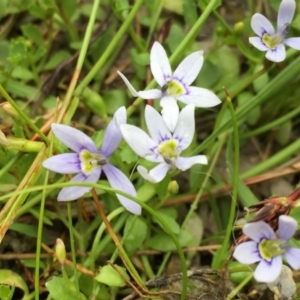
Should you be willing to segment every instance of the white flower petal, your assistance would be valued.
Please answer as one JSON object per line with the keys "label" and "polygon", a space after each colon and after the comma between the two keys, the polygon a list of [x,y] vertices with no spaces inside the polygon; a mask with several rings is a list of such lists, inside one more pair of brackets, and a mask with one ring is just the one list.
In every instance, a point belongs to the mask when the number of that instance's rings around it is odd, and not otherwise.
{"label": "white flower petal", "polygon": [[238,261],[243,264],[252,264],[261,260],[261,258],[258,250],[258,246],[256,242],[252,241],[250,241],[242,243],[235,247],[235,249],[233,253],[233,257]]}
{"label": "white flower petal", "polygon": [[203,57],[203,51],[198,51],[191,54],[184,59],[179,65],[175,71],[173,75],[173,78],[177,79],[182,82],[186,85],[190,85],[197,77],[202,67],[204,58]]}
{"label": "white flower petal", "polygon": [[286,215],[282,215],[279,217],[278,230],[278,234],[279,238],[287,241],[291,238],[292,238],[295,233],[297,229],[297,221],[291,217]]}
{"label": "white flower petal", "polygon": [[285,24],[291,24],[294,14],[296,6],[296,4],[294,0],[282,0],[279,7],[277,19],[277,27],[278,29],[282,28]]}
{"label": "white flower petal", "polygon": [[281,256],[276,256],[272,258],[271,262],[266,262],[268,261],[263,260],[259,263],[254,273],[254,278],[259,282],[273,282],[280,275],[282,266],[282,260]]}
{"label": "white flower petal", "polygon": [[120,126],[124,138],[127,143],[132,149],[135,152],[140,156],[143,157],[148,160],[154,162],[160,162],[161,160],[160,156],[159,156],[154,152],[157,147],[158,146],[156,142],[149,137],[144,131],[137,127],[132,125],[126,124]]}
{"label": "white flower petal", "polygon": [[296,37],[294,38],[289,38],[284,40],[284,44],[287,45],[292,48],[298,50],[300,50],[300,37]]}
{"label": "white flower petal", "polygon": [[257,13],[253,15],[251,19],[251,26],[253,30],[257,35],[261,37],[266,33],[269,35],[273,35],[275,33],[274,28],[270,21],[264,16],[258,13]]}
{"label": "white flower petal", "polygon": [[179,112],[179,108],[177,102],[173,97],[169,96],[166,96],[162,98],[160,102],[160,106],[162,107],[162,111],[161,111],[163,119],[168,129],[172,132],[173,132],[176,126],[178,119]]}
{"label": "white flower petal", "polygon": [[269,49],[270,48],[266,46],[262,41],[261,37],[250,37],[249,39],[249,43],[251,44],[259,50],[262,51],[268,51]]}
{"label": "white flower petal", "polygon": [[106,129],[105,134],[103,140],[101,152],[103,154],[108,158],[116,149],[121,141],[123,137],[120,129],[120,125],[125,124],[127,119],[125,106],[124,108],[124,106],[118,109],[115,113],[112,120],[109,123]]}
{"label": "white flower petal", "polygon": [[62,154],[56,155],[47,159],[42,163],[43,167],[55,172],[63,174],[67,174],[78,173],[82,171],[81,168],[81,164],[78,153],[65,153],[67,154]]}
{"label": "white flower petal", "polygon": [[181,170],[184,171],[191,168],[194,164],[202,164],[207,165],[208,161],[207,162],[207,157],[204,155],[196,155],[198,156],[186,157],[178,157],[176,161],[176,167]]}
{"label": "white flower petal", "polygon": [[244,225],[243,229],[243,233],[249,237],[253,240],[258,243],[263,239],[269,240],[272,239],[276,239],[276,236],[272,228],[266,223],[262,221],[257,222],[249,223],[248,223]]}
{"label": "white flower petal", "polygon": [[160,43],[156,42],[154,42],[154,43],[151,50],[150,57],[150,65],[152,73],[154,77],[157,82],[161,87],[166,83],[166,79],[172,77],[172,72],[170,64],[166,53],[164,49]]}
{"label": "white flower petal", "polygon": [[[92,189],[92,187],[74,186],[72,187],[66,187],[62,189],[58,195],[57,201],[70,201],[75,200],[81,197]],[[78,174],[71,179],[70,182],[85,182],[96,183],[99,179],[101,172],[101,168],[98,168],[94,170],[87,176],[85,174],[81,173]]]}
{"label": "white flower petal", "polygon": [[172,138],[170,131],[167,127],[162,117],[152,106],[148,105],[146,105],[145,112],[145,119],[148,130],[151,137],[157,144],[160,144],[162,141],[167,140]]}
{"label": "white flower petal", "polygon": [[152,169],[148,172],[148,170],[144,167],[139,165],[137,168],[137,170],[142,177],[147,180],[153,183],[157,183],[161,181],[166,175],[170,167],[169,165],[163,162]]}
{"label": "white flower petal", "polygon": [[187,148],[191,143],[194,136],[195,128],[194,107],[194,105],[190,104],[183,108],[179,114],[178,121],[176,127],[174,131],[173,138],[178,140],[179,141],[179,145],[178,146],[180,151],[181,151]]}
{"label": "white flower petal", "polygon": [[[104,171],[111,186],[115,189],[117,189],[135,197],[136,197],[136,191],[133,185],[124,173],[123,173],[118,169],[112,165],[110,164],[106,164],[108,165],[103,166],[103,171]],[[121,204],[130,212],[134,214],[139,215],[141,214],[141,206],[132,200],[118,194],[116,194]]]}
{"label": "white flower petal", "polygon": [[65,125],[52,123],[51,126],[53,132],[56,137],[64,144],[69,148],[78,153],[80,153],[81,150],[86,149],[91,152],[94,153],[98,153],[98,150],[95,144],[87,135],[82,132],[81,131],[69,126]]}
{"label": "white flower petal", "polygon": [[162,93],[161,90],[157,89],[153,89],[149,90],[141,91],[137,92],[138,96],[143,99],[160,99],[162,97]]}
{"label": "white flower petal", "polygon": [[290,266],[294,269],[297,270],[300,268],[300,249],[295,248],[291,247],[289,248],[288,248],[284,254],[285,257]]}
{"label": "white flower petal", "polygon": [[117,71],[117,72],[123,80],[126,85],[127,86],[129,90],[132,95],[132,96],[137,97],[138,97],[138,93],[137,92],[126,77],[119,71]]}
{"label": "white flower petal", "polygon": [[189,87],[188,88],[188,94],[181,95],[176,97],[178,100],[186,104],[193,104],[197,107],[212,107],[217,105],[221,103],[221,100],[212,92],[207,89],[191,86]]}
{"label": "white flower petal", "polygon": [[274,50],[269,50],[266,54],[266,58],[271,61],[276,62],[280,62],[284,60],[286,56],[286,53],[285,48],[283,44],[279,44]]}

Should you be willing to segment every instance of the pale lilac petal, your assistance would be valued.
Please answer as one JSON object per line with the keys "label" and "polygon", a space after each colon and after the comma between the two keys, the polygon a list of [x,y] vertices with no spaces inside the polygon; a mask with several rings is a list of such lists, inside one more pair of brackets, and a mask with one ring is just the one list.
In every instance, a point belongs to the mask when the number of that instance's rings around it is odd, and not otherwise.
{"label": "pale lilac petal", "polygon": [[80,131],[72,127],[65,125],[52,123],[51,126],[53,132],[56,137],[64,144],[69,148],[78,153],[80,153],[82,149],[86,149],[89,151],[93,153],[98,153],[98,150],[95,144],[87,135]]}
{"label": "pale lilac petal", "polygon": [[300,37],[296,37],[294,38],[289,38],[284,40],[284,44],[287,45],[292,48],[298,50],[300,50]]}
{"label": "pale lilac petal", "polygon": [[259,263],[254,273],[254,278],[259,282],[273,282],[280,275],[282,266],[282,258],[280,255],[272,258],[271,262],[266,262],[268,261],[263,260]]}
{"label": "pale lilac petal", "polygon": [[294,269],[297,270],[300,268],[300,249],[295,248],[291,247],[289,248],[288,248],[284,254],[285,257],[290,266]]}
{"label": "pale lilac petal", "polygon": [[137,92],[128,80],[121,72],[117,71],[117,72],[123,80],[126,85],[127,86],[129,90],[132,95],[132,96],[137,97],[138,97],[138,93]]}
{"label": "pale lilac petal", "polygon": [[[105,173],[110,184],[113,188],[124,192],[135,197],[136,197],[136,191],[133,185],[124,173],[123,173],[118,169],[112,165],[110,164],[106,164],[103,168],[104,173]],[[132,200],[121,195],[117,194],[116,194],[121,204],[130,212],[134,214],[139,215],[141,214],[141,206]]]}
{"label": "pale lilac petal", "polygon": [[142,177],[147,180],[153,183],[157,183],[164,179],[167,173],[171,166],[163,162],[152,169],[148,172],[148,170],[142,166],[138,165],[137,170]]}
{"label": "pale lilac petal", "polygon": [[65,153],[67,154],[62,154],[56,155],[47,159],[42,163],[43,167],[55,172],[63,174],[67,174],[78,173],[82,171],[81,168],[81,164],[78,153]]}
{"label": "pale lilac petal", "polygon": [[233,257],[238,261],[243,264],[252,264],[261,260],[260,253],[259,255],[258,245],[256,242],[252,241],[248,241],[240,244],[237,246],[236,247],[233,253]]}
{"label": "pale lilac petal", "polygon": [[175,164],[177,168],[183,171],[190,169],[194,164],[202,164],[207,165],[208,161],[207,162],[207,157],[204,155],[196,155],[198,156],[186,157],[178,157]]}
{"label": "pale lilac petal", "polygon": [[172,136],[164,121],[162,117],[152,106],[146,105],[145,112],[145,119],[148,130],[151,137],[157,144],[160,144],[162,141],[167,140],[172,138]]}
{"label": "pale lilac petal", "polygon": [[269,50],[266,54],[266,58],[270,60],[271,61],[276,62],[280,62],[284,60],[286,56],[286,53],[285,48],[283,44],[279,44],[274,50]]}
{"label": "pale lilac petal", "polygon": [[249,237],[253,240],[258,243],[263,239],[269,240],[272,239],[276,239],[276,236],[272,228],[266,223],[262,221],[257,222],[249,223],[248,223],[244,225],[243,229],[243,233]]}
{"label": "pale lilac petal", "polygon": [[126,124],[126,119],[127,119],[125,106],[124,108],[124,106],[118,109],[115,113],[112,120],[109,123],[106,129],[102,144],[101,153],[105,155],[107,159],[116,149],[121,141],[123,137],[120,129],[120,125],[125,124]]}
{"label": "pale lilac petal", "polygon": [[155,141],[148,136],[144,131],[137,127],[132,125],[126,124],[122,125],[121,126],[121,130],[124,138],[127,143],[132,149],[135,152],[140,156],[143,157],[148,160],[154,162],[160,162],[163,160],[154,151],[157,149],[158,145]]}
{"label": "pale lilac petal", "polygon": [[294,14],[296,6],[296,4],[294,0],[282,0],[279,7],[277,19],[277,27],[278,29],[282,28],[285,24],[291,24]]}
{"label": "pale lilac petal", "polygon": [[261,37],[266,33],[269,35],[273,35],[275,33],[274,28],[270,21],[264,16],[258,13],[257,13],[253,15],[251,19],[251,26],[253,30],[257,35]]}
{"label": "pale lilac petal", "polygon": [[249,40],[250,44],[251,44],[259,50],[262,51],[268,51],[270,48],[265,45],[262,40],[261,37],[250,37]]}
{"label": "pale lilac petal", "polygon": [[190,85],[197,77],[202,67],[204,58],[203,57],[203,51],[198,51],[191,54],[184,59],[179,65],[175,71],[173,75],[173,78],[175,78],[182,82],[186,85]]}
{"label": "pale lilac petal", "polygon": [[152,73],[154,77],[157,82],[161,87],[166,83],[166,79],[172,77],[172,72],[170,64],[166,53],[164,49],[160,43],[156,42],[154,42],[154,43],[151,50],[150,57],[150,65]]}
{"label": "pale lilac petal", "polygon": [[278,235],[280,239],[288,241],[291,237],[292,238],[295,233],[297,229],[297,221],[291,217],[286,215],[281,215],[279,218],[278,231]]}
{"label": "pale lilac petal", "polygon": [[[74,186],[72,187],[66,187],[62,189],[58,195],[57,201],[70,201],[75,200],[81,197],[92,189],[92,187]],[[81,173],[78,174],[71,179],[70,182],[83,182],[96,183],[99,179],[101,172],[101,168],[98,168],[94,170],[88,175]]]}
{"label": "pale lilac petal", "polygon": [[152,90],[141,91],[137,92],[138,96],[139,97],[143,99],[160,99],[162,97],[162,93],[161,90],[157,89],[150,89]]}
{"label": "pale lilac petal", "polygon": [[212,107],[217,105],[221,103],[221,100],[212,92],[207,89],[191,86],[192,87],[188,87],[188,93],[183,95],[177,96],[176,98],[180,101],[186,104],[193,104],[197,107]]}
{"label": "pale lilac petal", "polygon": [[174,131],[173,138],[178,140],[179,142],[178,148],[181,151],[187,148],[191,143],[194,136],[195,128],[194,107],[194,105],[190,104],[183,108],[179,114],[178,121],[176,127]]}
{"label": "pale lilac petal", "polygon": [[162,98],[160,102],[160,106],[162,107],[162,111],[161,111],[163,119],[168,129],[172,132],[173,132],[176,126],[178,120],[179,112],[179,108],[176,100],[171,96],[166,96]]}

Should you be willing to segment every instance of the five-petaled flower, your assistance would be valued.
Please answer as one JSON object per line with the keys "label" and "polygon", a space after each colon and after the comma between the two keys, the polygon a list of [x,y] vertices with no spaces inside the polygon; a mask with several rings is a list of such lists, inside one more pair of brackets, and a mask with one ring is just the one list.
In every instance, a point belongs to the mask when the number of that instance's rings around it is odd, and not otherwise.
{"label": "five-petaled flower", "polygon": [[294,0],[282,0],[279,8],[277,20],[277,30],[275,31],[273,26],[269,20],[261,14],[257,13],[252,16],[251,22],[251,26],[253,30],[259,37],[250,37],[249,42],[259,50],[263,51],[267,51],[266,58],[274,62],[280,62],[284,60],[286,56],[285,47],[284,45],[287,45],[295,49],[300,50],[300,37],[296,38],[285,38],[288,32],[293,18],[296,4]]}
{"label": "five-petaled flower", "polygon": [[297,222],[291,217],[282,214],[279,218],[278,232],[277,236],[269,225],[263,221],[248,223],[243,227],[243,233],[253,240],[239,244],[235,249],[233,256],[235,259],[244,264],[251,264],[256,262],[260,262],[257,267],[254,273],[254,278],[259,282],[273,282],[280,274],[282,267],[282,259],[281,255],[284,255],[290,266],[294,269],[300,269],[300,249],[294,248],[289,245],[289,239],[293,236],[297,229]]}
{"label": "five-petaled flower", "polygon": [[[122,135],[120,129],[120,125],[126,123],[126,112],[125,107],[121,107],[116,111],[112,120],[108,125],[103,139],[102,148],[100,151],[92,140],[82,132],[69,126],[58,124],[52,124],[51,127],[55,136],[63,143],[76,153],[70,153],[60,154],[47,159],[43,162],[43,166],[48,169],[55,172],[64,174],[75,173],[79,173],[70,180],[73,182],[87,182],[94,183],[98,181],[102,170],[106,175],[110,185],[114,188],[136,197],[136,192],[134,187],[125,174],[115,167],[109,162],[109,158],[118,146],[122,139]],[[68,201],[77,199],[81,197],[92,189],[91,187],[77,186],[66,187],[61,190],[58,196],[58,201]],[[118,199],[127,210],[137,215],[141,214],[141,207],[133,201],[121,195],[117,194]]]}
{"label": "five-petaled flower", "polygon": [[155,41],[151,50],[150,57],[150,65],[152,73],[156,81],[160,85],[161,89],[155,89],[137,92],[127,79],[122,73],[118,72],[134,97],[139,97],[143,99],[161,99],[160,104],[162,108],[162,115],[169,130],[173,132],[177,123],[179,112],[179,110],[176,99],[186,104],[193,104],[197,107],[212,107],[218,105],[221,101],[214,93],[206,89],[192,86],[189,85],[197,78],[203,64],[203,51],[198,51],[191,54],[182,61],[173,74],[171,68],[167,55],[162,45]]}
{"label": "five-petaled flower", "polygon": [[152,162],[160,163],[158,165],[148,172],[148,170],[142,166],[138,166],[137,169],[141,176],[147,180],[156,183],[161,181],[166,175],[169,169],[178,169],[185,171],[195,164],[207,164],[207,156],[201,155],[190,157],[181,157],[179,156],[182,150],[186,149],[192,141],[195,129],[194,110],[194,105],[190,104],[183,108],[179,115],[177,124],[173,133],[170,132],[160,114],[152,107],[147,105],[145,109],[145,119],[151,138],[142,130],[136,126],[125,124],[120,126],[124,138],[128,145],[140,156]]}

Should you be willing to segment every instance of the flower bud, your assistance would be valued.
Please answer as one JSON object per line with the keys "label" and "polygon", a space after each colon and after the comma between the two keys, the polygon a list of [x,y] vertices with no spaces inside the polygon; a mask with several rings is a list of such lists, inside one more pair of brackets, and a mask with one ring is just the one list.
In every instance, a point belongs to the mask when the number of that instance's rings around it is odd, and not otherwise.
{"label": "flower bud", "polygon": [[234,32],[239,35],[242,34],[242,33],[244,29],[244,23],[242,22],[237,22],[239,23],[235,23],[234,26]]}
{"label": "flower bud", "polygon": [[0,145],[7,146],[9,143],[5,135],[0,128]]}
{"label": "flower bud", "polygon": [[56,241],[55,253],[56,257],[62,266],[63,264],[64,266],[64,264],[66,257],[66,252],[64,243],[61,239],[57,238]]}
{"label": "flower bud", "polygon": [[177,194],[179,190],[179,186],[176,180],[171,181],[168,185],[168,189],[167,187],[168,192],[172,195],[176,195]]}
{"label": "flower bud", "polygon": [[13,108],[9,102],[5,102],[1,104],[2,109],[3,109],[6,114],[13,118],[18,118],[18,114],[16,110]]}
{"label": "flower bud", "polygon": [[9,137],[5,137],[3,133],[2,132],[2,136],[0,133],[0,144],[2,144],[7,149],[11,150],[15,150],[25,152],[39,152],[43,146],[44,144],[43,142],[31,141],[26,139],[20,138]]}

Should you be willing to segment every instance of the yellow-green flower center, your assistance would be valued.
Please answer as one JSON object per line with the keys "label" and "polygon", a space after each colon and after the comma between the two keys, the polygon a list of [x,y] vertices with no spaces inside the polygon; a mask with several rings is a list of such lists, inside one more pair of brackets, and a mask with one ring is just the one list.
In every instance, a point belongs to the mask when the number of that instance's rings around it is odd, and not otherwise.
{"label": "yellow-green flower center", "polygon": [[174,139],[169,140],[165,141],[159,145],[158,150],[159,154],[162,155],[166,163],[171,164],[169,165],[174,165],[175,162],[178,156],[178,141]]}
{"label": "yellow-green flower center", "polygon": [[82,172],[83,172],[86,174],[90,174],[94,169],[106,164],[107,163],[107,159],[102,155],[98,153],[92,153],[85,149],[81,151],[79,157],[80,155],[81,168]]}
{"label": "yellow-green flower center", "polygon": [[279,34],[271,35],[271,36],[266,33],[265,33],[262,38],[263,41],[266,46],[271,49],[275,49],[276,47],[277,46],[282,43],[284,38]]}
{"label": "yellow-green flower center", "polygon": [[185,93],[185,90],[182,84],[179,82],[175,80],[168,80],[164,86],[162,88],[162,92],[166,92],[168,95],[176,97],[177,96],[181,95]]}
{"label": "yellow-green flower center", "polygon": [[276,239],[272,240],[262,240],[259,245],[259,251],[262,258],[268,261],[271,261],[272,258],[279,255],[283,254],[285,252],[288,245],[287,242],[279,239]]}

